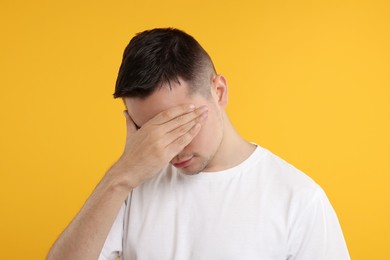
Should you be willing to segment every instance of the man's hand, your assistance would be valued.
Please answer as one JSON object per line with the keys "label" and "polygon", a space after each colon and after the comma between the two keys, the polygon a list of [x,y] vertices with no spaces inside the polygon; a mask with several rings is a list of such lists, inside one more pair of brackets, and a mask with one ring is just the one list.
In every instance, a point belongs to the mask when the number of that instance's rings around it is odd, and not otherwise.
{"label": "man's hand", "polygon": [[47,257],[48,260],[65,259],[73,260],[78,259],[86,260],[91,259],[97,259],[102,249],[105,240],[123,202],[133,188],[154,175],[175,156],[183,150],[199,132],[202,122],[207,116],[207,107],[201,107],[196,109],[192,106],[187,105],[172,108],[162,112],[143,125],[141,129],[137,129],[129,114],[125,111],[127,130],[126,144],[123,154],[115,164],[109,169],[77,215],[53,245]]}
{"label": "man's hand", "polygon": [[123,154],[111,169],[115,174],[120,176],[124,183],[130,190],[154,175],[187,146],[198,133],[201,127],[201,123],[207,118],[208,110],[205,105],[196,109],[193,105],[181,105],[183,106],[174,107],[158,114],[138,129],[126,109],[124,112],[126,119],[127,131],[126,144]]}

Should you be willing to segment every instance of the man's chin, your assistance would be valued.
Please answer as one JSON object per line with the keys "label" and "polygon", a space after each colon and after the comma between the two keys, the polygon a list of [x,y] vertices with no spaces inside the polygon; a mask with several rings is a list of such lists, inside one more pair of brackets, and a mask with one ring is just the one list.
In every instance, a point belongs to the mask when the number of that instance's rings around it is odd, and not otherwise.
{"label": "man's chin", "polygon": [[186,169],[180,168],[182,169],[178,169],[180,172],[186,175],[196,175],[200,173],[202,171],[193,171]]}
{"label": "man's chin", "polygon": [[194,163],[186,167],[178,168],[176,169],[182,173],[186,175],[196,175],[202,172],[205,168],[207,164],[207,163],[203,162],[205,163],[197,164],[197,165]]}

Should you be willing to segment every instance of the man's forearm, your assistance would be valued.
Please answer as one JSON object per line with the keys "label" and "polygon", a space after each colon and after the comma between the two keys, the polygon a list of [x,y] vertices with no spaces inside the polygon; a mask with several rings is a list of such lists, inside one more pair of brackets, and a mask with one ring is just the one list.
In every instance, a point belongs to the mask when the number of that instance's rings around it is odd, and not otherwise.
{"label": "man's forearm", "polygon": [[113,223],[125,199],[130,191],[129,188],[114,179],[112,169],[110,169],[102,180],[97,186],[80,211],[77,215],[56,241],[52,247],[47,257],[48,260],[60,259],[85,260],[92,259],[96,260],[98,257]]}
{"label": "man's forearm", "polygon": [[124,111],[127,129],[127,134],[124,152],[119,159],[110,169],[95,189],[75,218],[64,231],[53,245],[48,255],[47,260],[61,259],[80,260],[97,259],[123,202],[132,189],[157,174],[175,156],[186,147],[199,132],[201,125],[207,117],[207,106],[197,108],[193,105],[184,104],[161,112],[147,122],[138,130],[127,111]]}

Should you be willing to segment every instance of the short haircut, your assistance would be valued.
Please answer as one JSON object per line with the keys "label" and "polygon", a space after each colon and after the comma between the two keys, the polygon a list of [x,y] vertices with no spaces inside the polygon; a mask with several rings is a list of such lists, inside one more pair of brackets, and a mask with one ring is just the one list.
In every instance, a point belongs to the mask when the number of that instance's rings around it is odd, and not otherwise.
{"label": "short haircut", "polygon": [[155,28],[157,29],[147,30],[137,34],[130,42],[125,49],[122,62],[119,70],[115,88],[114,98],[123,97],[132,97],[143,98],[147,97],[163,85],[168,84],[171,88],[171,82],[176,82],[180,85],[180,78],[189,83],[189,94],[198,93],[208,96],[210,92],[210,87],[211,77],[216,74],[213,63],[209,55],[193,37],[183,31],[173,28]]}

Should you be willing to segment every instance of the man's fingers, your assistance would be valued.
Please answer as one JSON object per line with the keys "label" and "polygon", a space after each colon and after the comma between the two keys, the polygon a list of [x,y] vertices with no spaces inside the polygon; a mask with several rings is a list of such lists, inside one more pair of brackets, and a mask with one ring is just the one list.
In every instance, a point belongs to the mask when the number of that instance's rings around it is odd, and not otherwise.
{"label": "man's fingers", "polygon": [[202,124],[204,120],[208,117],[208,113],[207,110],[202,113],[190,121],[185,123],[174,129],[166,134],[164,138],[164,142],[166,146],[173,142],[177,139],[191,131],[194,126],[198,123]]}
{"label": "man's fingers", "polygon": [[199,117],[203,115],[203,116],[207,115],[208,109],[206,106],[202,106],[189,113],[184,114],[177,117],[162,125],[163,129],[167,132],[170,132],[177,128],[178,128]]}
{"label": "man's fingers", "polygon": [[195,106],[192,104],[187,104],[185,105],[177,106],[161,112],[154,117],[154,118],[149,121],[151,124],[155,124],[160,125],[170,121],[171,120],[175,118],[184,114],[189,113],[195,110]]}
{"label": "man's fingers", "polygon": [[130,116],[128,112],[128,110],[124,110],[123,113],[126,119],[127,133],[128,135],[133,133],[137,131],[137,128],[135,124]]}
{"label": "man's fingers", "polygon": [[[154,125],[158,125],[162,132],[160,133],[167,133],[188,123],[205,113],[207,113],[208,109],[207,106],[202,106],[195,109],[183,106],[176,107],[166,110],[160,113],[148,122],[147,124]],[[157,123],[162,122],[164,123]]]}
{"label": "man's fingers", "polygon": [[182,135],[175,140],[170,144],[169,145],[169,150],[168,148],[170,158],[172,158],[185,148],[193,139],[199,132],[201,128],[201,124],[200,123],[196,123],[186,134]]}

